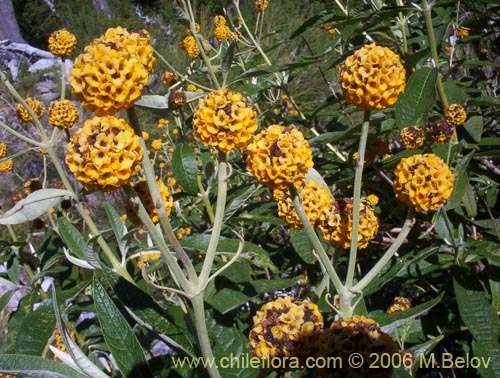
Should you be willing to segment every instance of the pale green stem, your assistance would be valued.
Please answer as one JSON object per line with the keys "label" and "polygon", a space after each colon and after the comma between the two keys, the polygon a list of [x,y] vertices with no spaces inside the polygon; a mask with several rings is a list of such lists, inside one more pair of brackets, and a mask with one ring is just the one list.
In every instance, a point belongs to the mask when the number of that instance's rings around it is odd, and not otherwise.
{"label": "pale green stem", "polygon": [[135,192],[131,187],[127,185],[124,188],[129,199],[136,208],[137,215],[148,231],[151,238],[158,249],[159,249],[175,280],[178,284],[188,295],[193,292],[193,287],[196,281],[191,282],[187,280],[182,270],[176,260],[171,253],[161,233],[155,225]]}
{"label": "pale green stem", "polygon": [[346,281],[346,287],[349,291],[352,288],[353,284],[355,269],[357,261],[358,239],[359,222],[360,216],[362,179],[364,164],[366,147],[370,124],[370,111],[366,110],[364,113],[364,120],[362,125],[358,152],[358,156],[355,173],[353,195],[352,223],[351,242],[348,267]]}
{"label": "pale green stem", "polygon": [[221,378],[219,370],[210,364],[214,359],[214,357],[207,329],[207,320],[205,315],[204,298],[204,290],[199,293],[190,300],[192,305],[196,331],[198,340],[198,345],[205,361],[208,362],[207,367],[208,373],[211,378]]}
{"label": "pale green stem", "polygon": [[297,191],[291,184],[289,188],[290,195],[295,209],[311,242],[320,262],[327,273],[339,296],[346,296],[348,294],[332,264],[329,257],[311,224],[304,210]]}
{"label": "pale green stem", "polygon": [[348,12],[346,8],[341,4],[339,0],[335,0],[335,1],[337,5],[346,16],[348,15]]}
{"label": "pale green stem", "polygon": [[218,172],[217,170],[218,177],[217,198],[214,221],[209,243],[199,278],[200,289],[205,287],[211,271],[217,250],[217,246],[220,236],[222,227],[226,201],[228,184],[227,182],[228,178],[228,166],[226,154],[222,152],[219,152]]}
{"label": "pale green stem", "polygon": [[207,55],[206,55],[204,47],[195,29],[195,22],[194,13],[192,9],[190,0],[183,1],[185,9],[187,9],[190,20],[190,29],[193,36],[200,50],[200,53],[211,78],[216,88],[220,89],[221,87],[213,69],[213,67]]}
{"label": "pale green stem", "polygon": [[143,158],[142,165],[150,193],[162,227],[166,235],[174,250],[177,254],[191,279],[196,279],[196,273],[189,257],[179,242],[171,225],[166,211],[165,206],[159,191],[153,167],[150,160],[145,142],[142,136],[142,132],[138,118],[134,107],[130,107],[127,112],[130,123],[136,134],[140,138],[140,143],[143,149]]}
{"label": "pale green stem", "polygon": [[[398,18],[398,22],[400,26],[402,35],[403,45],[403,51],[405,56],[408,52],[407,35],[407,29],[406,31],[407,25],[407,20],[405,16],[404,16],[402,12],[399,12]],[[396,4],[401,7],[404,6],[403,1],[401,0],[396,0]]]}
{"label": "pale green stem", "polygon": [[408,213],[400,232],[390,247],[372,268],[357,284],[352,287],[352,291],[357,293],[362,291],[384,268],[390,260],[398,250],[405,240],[410,231],[414,224],[415,220],[414,215],[414,211],[410,210]]}
{"label": "pale green stem", "polygon": [[66,87],[66,69],[65,58],[63,57],[61,57],[61,98],[59,99],[63,100],[65,99]]}
{"label": "pale green stem", "polygon": [[201,175],[198,175],[197,178],[198,189],[205,207],[211,223],[213,224],[214,222],[214,214],[213,209],[209,200],[209,197],[202,184],[202,179]]}
{"label": "pale green stem", "polygon": [[37,147],[42,148],[46,147],[45,144],[36,141],[18,132],[7,125],[4,122],[0,121],[0,127],[4,129],[11,134],[16,137],[28,143]]}

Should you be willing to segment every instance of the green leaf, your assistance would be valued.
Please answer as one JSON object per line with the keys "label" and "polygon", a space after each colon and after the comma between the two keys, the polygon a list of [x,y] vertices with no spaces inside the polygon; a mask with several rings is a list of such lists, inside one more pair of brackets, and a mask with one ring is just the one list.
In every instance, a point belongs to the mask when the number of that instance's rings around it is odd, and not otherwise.
{"label": "green leaf", "polygon": [[469,183],[467,183],[467,187],[463,196],[462,201],[463,204],[466,212],[469,218],[476,218],[477,214],[477,210],[476,195],[473,186]]}
{"label": "green leaf", "polygon": [[192,149],[187,143],[183,143],[176,146],[172,156],[172,170],[177,180],[185,192],[195,197],[198,193],[197,177],[198,171],[198,166]]}
{"label": "green leaf", "polygon": [[[36,310],[31,306],[24,308],[21,314],[22,320],[19,326],[15,343],[16,347],[17,353],[29,355],[41,355],[45,348],[49,339],[52,335],[55,328],[55,322],[52,299],[47,298],[37,304]],[[10,326],[8,331],[11,331]]]}
{"label": "green leaf", "polygon": [[107,271],[104,277],[113,289],[119,300],[133,318],[140,324],[158,334],[170,346],[191,356],[195,356],[195,351],[193,347],[191,339],[188,337],[189,333],[188,328],[183,317],[182,311],[176,306],[169,306],[167,311],[160,306],[151,296],[136,286],[131,284],[113,272]]}
{"label": "green leaf", "polygon": [[225,222],[235,214],[249,199],[253,197],[256,192],[261,189],[261,186],[259,185],[252,184],[245,192],[233,200],[226,209],[224,215],[223,222]]}
{"label": "green leaf", "polygon": [[388,315],[384,313],[373,318],[382,326],[381,330],[387,333],[391,333],[399,327],[417,317],[426,313],[433,307],[437,305],[443,299],[444,293],[443,291],[439,296],[433,299],[412,308],[406,311],[400,312],[396,312],[392,314]]}
{"label": "green leaf", "polygon": [[6,307],[14,293],[17,291],[17,288],[6,291],[0,298],[0,312]]}
{"label": "green leaf", "polygon": [[152,377],[152,374],[147,363],[143,350],[132,329],[117,307],[113,302],[96,276],[94,276],[93,285],[93,294],[96,310],[104,337],[106,344],[109,348],[120,370],[125,377]]}
{"label": "green leaf", "polygon": [[462,269],[453,274],[453,286],[460,316],[474,338],[477,344],[475,346],[475,352],[479,352],[478,357],[490,358],[490,363],[487,368],[483,366],[488,376],[496,377],[500,377],[500,320],[495,310],[488,301],[487,295],[484,290],[475,273],[464,269]]}
{"label": "green leaf", "polygon": [[0,372],[8,374],[16,374],[17,376],[39,378],[88,378],[88,376],[79,372],[60,362],[51,359],[34,356],[19,354],[0,354]]}
{"label": "green leaf", "polygon": [[107,202],[104,202],[104,208],[111,226],[115,235],[117,240],[120,241],[123,237],[125,230],[123,223],[120,216],[113,206]]}
{"label": "green leaf", "polygon": [[287,63],[280,65],[266,65],[254,67],[250,68],[239,76],[238,79],[253,77],[271,74],[281,72],[290,71],[295,69],[300,68],[306,67],[314,63],[322,62],[320,60],[307,60],[307,61]]}
{"label": "green leaf", "polygon": [[443,85],[447,99],[449,104],[465,104],[467,97],[465,93],[454,81],[450,79],[444,82]]}
{"label": "green leaf", "polygon": [[307,232],[303,229],[290,229],[290,239],[294,248],[297,253],[305,263],[310,264],[314,264],[317,260],[313,253],[313,247],[311,242],[308,236],[307,237]]}
{"label": "green leaf", "polygon": [[470,99],[467,104],[471,106],[500,107],[500,99],[496,98],[497,97],[485,96],[481,96]]}
{"label": "green leaf", "polygon": [[226,83],[228,75],[230,71],[232,65],[236,43],[237,42],[230,42],[228,45],[228,42],[224,40],[222,44],[221,49],[225,47],[226,47],[223,51],[221,61],[221,69],[223,78],[223,82]]}
{"label": "green leaf", "polygon": [[0,224],[7,225],[13,225],[33,220],[46,213],[51,208],[55,207],[66,197],[73,197],[72,193],[66,190],[48,188],[50,189],[40,189],[30,194],[25,198],[21,200],[12,208],[0,216]]}
{"label": "green leaf", "polygon": [[473,151],[466,155],[465,155],[455,168],[454,172],[455,178],[452,192],[445,205],[445,210],[450,210],[455,208],[461,204],[468,186],[469,182],[469,178],[467,172],[467,168],[475,152]]}
{"label": "green leaf", "polygon": [[163,110],[168,109],[168,100],[166,96],[156,95],[144,95],[137,101],[136,101],[134,105],[135,105],[142,108],[148,109],[159,110]]}
{"label": "green leaf", "polygon": [[82,260],[86,260],[85,255],[85,248],[86,242],[82,234],[64,217],[58,217],[57,220],[58,226],[58,230],[61,237],[69,249]]}
{"label": "green leaf", "polygon": [[481,140],[481,138],[483,130],[483,117],[479,116],[473,116],[466,122],[462,125],[467,132],[473,139],[475,142],[479,143]]}
{"label": "green leaf", "polygon": [[396,104],[395,110],[396,114],[396,123],[400,129],[409,126],[416,125],[420,119],[425,118],[427,113],[435,103],[436,97],[435,87],[438,74],[437,69],[424,67],[413,72],[409,79],[404,92],[399,98]]}

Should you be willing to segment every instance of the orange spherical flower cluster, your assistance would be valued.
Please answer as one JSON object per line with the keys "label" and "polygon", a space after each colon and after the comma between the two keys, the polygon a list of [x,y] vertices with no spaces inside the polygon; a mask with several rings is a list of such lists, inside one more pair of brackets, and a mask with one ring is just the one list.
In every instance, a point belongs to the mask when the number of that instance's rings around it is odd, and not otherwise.
{"label": "orange spherical flower cluster", "polygon": [[[328,205],[332,200],[329,190],[317,181],[308,179],[304,179],[301,184],[297,189],[298,195],[301,200],[302,206],[310,222],[313,227],[319,221],[319,217],[324,207]],[[291,198],[288,189],[276,189],[273,193],[274,200],[277,202],[279,217],[287,222],[292,228],[297,229],[302,228],[303,225],[295,209]]]}
{"label": "orange spherical flower cluster", "polygon": [[399,140],[401,144],[405,149],[409,150],[413,150],[418,148],[422,146],[425,140],[425,136],[423,130],[416,126],[410,126],[402,129],[399,134]]}
{"label": "orange spherical flower cluster", "polygon": [[145,86],[150,82],[150,75],[156,60],[153,56],[153,49],[149,44],[149,34],[144,29],[137,32],[130,32],[121,27],[109,29],[104,35],[94,41],[84,49],[83,53],[76,58],[69,81],[73,95],[81,102],[82,106],[100,116],[115,114],[118,110],[128,108],[141,97]]}
{"label": "orange spherical flower cluster", "polygon": [[180,47],[186,52],[191,59],[194,59],[198,57],[200,53],[200,49],[197,44],[195,38],[191,35],[187,35],[182,39],[180,43]]}
{"label": "orange spherical flower cluster", "polygon": [[454,134],[455,129],[453,125],[449,124],[446,120],[442,119],[443,120],[438,120],[432,123],[428,126],[426,130],[429,135],[434,142],[438,144],[443,144],[451,140]]}
{"label": "orange spherical flower cluster", "polygon": [[255,0],[255,7],[257,11],[261,12],[268,8],[268,4],[269,6],[268,0]]}
{"label": "orange spherical flower cluster", "polygon": [[406,72],[400,61],[399,56],[389,49],[385,47],[378,46],[373,44],[366,45],[347,58],[341,69],[340,78],[341,87],[347,102],[356,106],[364,110],[384,109],[396,103],[399,96],[404,90],[406,85]]}
{"label": "orange spherical flower cluster", "polygon": [[73,53],[76,46],[77,42],[76,36],[72,33],[66,30],[55,30],[49,37],[48,42],[48,46],[49,50],[53,55],[61,57],[69,57]]}
{"label": "orange spherical flower cluster", "polygon": [[[158,222],[159,220],[155,204],[153,200],[146,181],[141,181],[137,184],[133,186],[140,199],[145,208],[153,222]],[[173,198],[167,186],[161,180],[157,180],[158,189],[167,214],[169,216],[173,207]]]}
{"label": "orange spherical flower cluster", "polygon": [[260,183],[267,186],[271,189],[283,189],[293,184],[299,186],[309,168],[313,167],[312,153],[308,143],[301,132],[297,129],[280,125],[272,125],[262,131],[254,137],[252,141],[247,147],[247,169],[256,179]]}
{"label": "orange spherical flower cluster", "polygon": [[6,173],[12,170],[14,163],[12,159],[7,159],[9,160],[1,160],[0,163],[0,172]]}
{"label": "orange spherical flower cluster", "polygon": [[[336,247],[347,249],[351,247],[352,231],[352,226],[353,198],[344,198],[336,201],[324,208],[320,220],[319,227],[322,232],[324,238]],[[376,236],[379,226],[379,220],[369,202],[365,203],[361,203],[359,216],[358,239],[358,249],[363,249],[368,247],[370,241]]]}
{"label": "orange spherical flower cluster", "polygon": [[402,159],[395,169],[394,186],[395,194],[398,200],[405,205],[413,207],[418,212],[423,212],[435,210],[441,205],[446,203],[453,190],[454,177],[448,166],[444,161],[434,154],[418,154]]}
{"label": "orange spherical flower cluster", "polygon": [[179,90],[172,90],[169,95],[168,98],[168,103],[171,108],[180,108],[185,105],[187,100],[186,95],[183,91]]}
{"label": "orange spherical flower cluster", "polygon": [[[380,360],[381,356],[387,356],[390,362],[393,355],[398,353],[398,348],[396,344],[389,335],[383,332],[378,324],[372,319],[361,316],[355,315],[346,319],[340,318],[334,322],[329,328],[324,330],[318,337],[318,357],[339,361],[335,369],[327,368],[318,369],[319,376],[323,378],[333,378],[356,377],[384,378],[392,376],[392,366],[376,368],[372,366],[376,361]],[[353,368],[349,362],[351,362],[350,356],[355,354],[359,355],[360,366]]]}
{"label": "orange spherical flower cluster", "polygon": [[226,20],[224,16],[215,16],[214,19],[214,24],[215,28],[214,31],[214,35],[218,42],[220,42],[225,39],[229,39],[233,36],[232,35],[230,28],[226,25]]}
{"label": "orange spherical flower cluster", "polygon": [[167,71],[163,73],[161,77],[162,82],[167,86],[171,86],[178,82],[179,79],[177,73],[176,73],[172,71]]}
{"label": "orange spherical flower cluster", "polygon": [[[37,119],[40,119],[43,115],[45,111],[45,107],[40,101],[30,97],[28,97],[23,100],[26,104],[32,111],[35,115]],[[28,123],[29,122],[34,122],[34,120],[30,114],[29,114],[27,109],[25,108],[23,104],[18,104],[16,108],[16,112],[21,121]]]}
{"label": "orange spherical flower cluster", "polygon": [[226,88],[223,88],[210,93],[200,100],[193,116],[193,127],[194,135],[206,146],[211,146],[216,148],[223,153],[227,153],[235,148],[240,149],[244,148],[252,137],[257,128],[256,114],[243,95],[239,93]]}
{"label": "orange spherical flower cluster", "polygon": [[456,126],[460,125],[465,122],[466,118],[467,118],[467,114],[463,106],[459,104],[451,104],[445,109],[444,114],[446,121],[451,125]]}
{"label": "orange spherical flower cluster", "polygon": [[43,188],[43,184],[39,178],[32,178],[23,183],[23,191],[28,195],[34,192]]}
{"label": "orange spherical flower cluster", "polygon": [[139,142],[140,138],[135,134],[133,129],[123,120],[110,116],[105,117],[96,117],[86,120],[83,124],[72,136],[67,146],[65,163],[87,190],[98,189],[104,191],[110,191],[119,188],[129,182],[130,178],[136,174],[138,170],[143,157],[143,150]]}
{"label": "orange spherical flower cluster", "polygon": [[411,307],[411,302],[408,298],[402,297],[395,297],[393,301],[393,304],[388,308],[386,312],[387,314],[391,314],[397,312],[406,311],[410,309]]}
{"label": "orange spherical flower cluster", "polygon": [[[318,334],[323,329],[323,318],[316,305],[306,300],[302,301],[286,296],[267,303],[263,305],[253,318],[254,325],[249,334],[249,346],[253,353],[264,360],[282,357],[291,357],[306,358],[314,354],[315,341]],[[286,369],[288,366],[281,366]]]}
{"label": "orange spherical flower cluster", "polygon": [[65,129],[71,127],[76,124],[79,118],[79,112],[77,106],[72,102],[68,100],[57,100],[52,102],[49,106],[48,113],[49,122],[54,126]]}

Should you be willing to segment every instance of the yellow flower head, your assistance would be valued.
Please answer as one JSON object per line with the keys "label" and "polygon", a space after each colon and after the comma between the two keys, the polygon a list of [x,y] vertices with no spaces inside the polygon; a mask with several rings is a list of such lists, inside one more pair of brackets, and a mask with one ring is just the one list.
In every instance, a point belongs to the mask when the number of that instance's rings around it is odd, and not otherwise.
{"label": "yellow flower head", "polygon": [[461,27],[457,29],[455,35],[456,33],[456,37],[461,38],[470,36],[469,35],[469,30],[466,28]]}
{"label": "yellow flower head", "polygon": [[177,73],[176,73],[172,71],[167,71],[163,73],[161,77],[162,82],[167,86],[171,86],[178,82],[179,79]]}
{"label": "yellow flower head", "polygon": [[218,42],[220,42],[225,39],[230,39],[232,35],[230,28],[226,25],[226,19],[222,16],[215,16],[214,19],[214,24],[215,28],[214,31],[214,35]]}
{"label": "yellow flower head", "polygon": [[104,191],[114,190],[129,182],[130,178],[136,174],[139,169],[143,156],[143,150],[139,142],[140,138],[135,134],[133,130],[123,119],[119,119],[112,116],[106,117],[96,117],[86,120],[83,124],[72,136],[67,146],[66,155],[66,162],[69,168],[83,185],[88,190],[96,189]]}
{"label": "yellow flower head", "polygon": [[0,158],[5,156],[6,154],[6,149],[7,151],[6,144],[2,142],[1,142],[0,143]]}
{"label": "yellow flower head", "polygon": [[398,200],[405,205],[413,207],[418,212],[423,212],[436,210],[440,205],[445,204],[452,192],[453,188],[454,177],[447,164],[437,156],[433,154],[418,154],[402,159],[395,169],[394,186],[395,194]]}
{"label": "yellow flower head", "polygon": [[261,12],[268,8],[268,0],[255,0],[255,7],[257,11]]}
{"label": "yellow flower head", "polygon": [[272,189],[283,189],[292,184],[300,184],[308,170],[313,166],[312,153],[307,141],[299,130],[291,127],[286,127],[279,125],[271,125],[266,129],[257,134],[247,148],[248,155],[246,160],[247,166],[247,170],[252,173],[258,182]]}
{"label": "yellow flower head", "polygon": [[72,102],[68,100],[57,100],[52,102],[49,106],[48,113],[49,122],[54,126],[59,127],[65,129],[69,128],[76,124],[79,118],[79,114],[77,106]]}
{"label": "yellow flower head", "polygon": [[154,150],[159,150],[161,149],[163,144],[160,139],[156,139],[152,141],[151,146]]}
{"label": "yellow flower head", "polygon": [[[319,227],[322,232],[324,238],[334,246],[346,249],[350,248],[352,236],[352,223],[353,198],[344,198],[334,202],[323,209],[323,213],[320,217]],[[379,226],[379,220],[374,211],[371,205],[368,203],[361,203],[360,212],[360,222],[358,230],[358,249],[363,249],[367,247],[372,239],[376,236]]]}
{"label": "yellow flower head", "polygon": [[409,150],[413,150],[418,148],[422,146],[425,140],[425,138],[423,130],[416,126],[410,126],[404,128],[400,131],[399,138],[400,143],[405,149]]}
{"label": "yellow flower head", "polygon": [[438,144],[443,144],[451,140],[453,136],[455,129],[453,125],[449,124],[446,120],[442,119],[432,123],[428,126],[426,131],[430,136],[433,141]]}
{"label": "yellow flower head", "polygon": [[191,35],[187,35],[182,39],[180,43],[180,47],[186,52],[191,59],[194,59],[198,57],[200,53],[200,49],[196,43],[196,42],[195,38]]}
{"label": "yellow flower head", "polygon": [[72,33],[66,30],[55,30],[49,37],[48,42],[48,46],[49,50],[53,55],[61,57],[68,57],[72,55],[76,46],[77,42],[76,36]]}
{"label": "yellow flower head", "polygon": [[223,153],[227,153],[234,149],[240,149],[244,148],[252,137],[257,128],[256,114],[251,105],[246,100],[244,96],[239,93],[226,88],[222,88],[218,90],[210,93],[200,100],[193,116],[193,127],[194,135],[206,146],[211,146],[216,148]]}
{"label": "yellow flower head", "polygon": [[152,54],[153,50],[149,43],[149,34],[144,30],[137,32],[130,32],[121,27],[109,29],[104,35],[94,41],[84,49],[83,53],[76,58],[69,81],[73,95],[82,102],[82,106],[100,116],[115,114],[118,110],[128,108],[141,97],[145,86],[150,82],[150,74],[156,61]]}
{"label": "yellow flower head", "polygon": [[43,186],[41,180],[38,178],[34,178],[27,180],[23,185],[23,189],[26,194],[28,195],[34,192],[35,191],[42,189]]}
{"label": "yellow flower head", "polygon": [[408,311],[411,307],[411,303],[409,299],[404,297],[395,297],[393,301],[393,304],[388,308],[386,312],[387,314],[391,314],[395,312]]}
{"label": "yellow flower head", "polygon": [[356,106],[364,110],[384,109],[396,103],[400,94],[404,91],[406,83],[406,72],[400,61],[399,56],[389,49],[385,47],[378,46],[373,44],[366,45],[347,58],[341,69],[340,78],[340,83],[347,102]]}
{"label": "yellow flower head", "polygon": [[[40,119],[43,115],[45,111],[45,107],[40,101],[30,97],[24,99],[27,106],[32,110],[35,115],[37,119]],[[35,122],[31,116],[26,109],[22,104],[18,104],[16,110],[18,116],[22,121],[27,123],[30,122]]]}
{"label": "yellow flower head", "polygon": [[249,334],[249,346],[253,353],[264,360],[282,357],[294,357],[305,358],[313,354],[314,347],[316,344],[315,339],[323,327],[323,318],[317,306],[307,300],[303,301],[288,296],[279,298],[274,301],[264,304],[252,319],[254,324]]}
{"label": "yellow flower head", "polygon": [[374,194],[369,194],[371,195],[366,196],[366,202],[372,206],[376,206],[379,202],[379,198],[378,196]]}
{"label": "yellow flower head", "polygon": [[0,161],[0,172],[6,173],[12,170],[13,166],[14,163],[12,159],[7,159],[9,160],[4,160]]}
{"label": "yellow flower head", "polygon": [[[329,192],[327,188],[314,180],[304,179],[301,184],[297,189],[300,198],[305,212],[310,222],[313,227],[318,221],[321,213],[324,207],[328,205],[332,200]],[[279,217],[287,222],[292,228],[297,229],[302,228],[303,224],[299,218],[297,213],[294,208],[292,200],[287,189],[276,189],[273,193],[274,199],[277,203]]]}
{"label": "yellow flower head", "polygon": [[[319,377],[326,378],[361,377],[380,378],[392,377],[392,366],[375,368],[373,366],[374,362],[380,359],[383,355],[388,357],[390,361],[393,354],[398,354],[398,348],[396,344],[388,334],[384,333],[375,321],[364,316],[355,315],[346,319],[340,318],[334,322],[328,329],[323,330],[318,339],[318,357],[332,360],[335,359],[339,361],[335,369],[319,369]],[[354,368],[349,364],[350,358],[354,353],[359,354],[361,365]]]}
{"label": "yellow flower head", "polygon": [[[153,200],[146,181],[141,181],[133,187],[134,188],[153,222],[158,222],[159,218],[157,214],[155,203]],[[167,215],[170,215],[171,211],[173,207],[173,198],[167,186],[161,180],[157,180],[158,189],[164,205]]]}
{"label": "yellow flower head", "polygon": [[446,121],[451,125],[456,126],[460,125],[465,122],[466,118],[467,118],[467,114],[463,106],[459,104],[450,104],[446,109],[444,113]]}

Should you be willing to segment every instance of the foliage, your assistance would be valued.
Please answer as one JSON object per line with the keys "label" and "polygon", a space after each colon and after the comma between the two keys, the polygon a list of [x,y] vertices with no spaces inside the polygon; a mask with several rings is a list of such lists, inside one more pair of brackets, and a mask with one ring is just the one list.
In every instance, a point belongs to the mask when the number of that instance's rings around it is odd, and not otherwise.
{"label": "foliage", "polygon": [[[221,377],[307,377],[345,375],[345,370],[299,369],[295,371],[239,366],[275,341],[286,355],[289,344],[279,338],[301,327],[277,330],[289,320],[299,321],[303,299],[318,305],[326,329],[309,337],[326,340],[331,333],[348,339],[356,326],[370,342],[387,333],[401,351],[391,356],[394,377],[455,376],[498,377],[500,370],[500,270],[499,174],[498,71],[499,65],[497,4],[492,1],[413,3],[375,1],[365,2],[313,2],[292,8],[286,0],[270,0],[268,9],[257,13],[252,2],[228,1],[124,2],[108,1],[112,17],[96,12],[91,1],[82,1],[77,13],[68,2],[54,2],[60,18],[56,23],[36,2],[16,2],[23,32],[34,15],[47,18],[30,32],[65,26],[78,37],[78,53],[110,28],[120,25],[131,31],[147,28],[152,40],[136,42],[145,35],[130,33],[126,58],[145,59],[133,43],[152,43],[157,63],[140,101],[112,115],[128,122],[139,137],[145,153],[139,174],[121,188],[109,193],[85,190],[65,166],[65,147],[77,128],[62,130],[52,127],[44,116],[31,123],[13,122],[14,110],[0,119],[8,152],[0,160],[14,159],[13,171],[0,173],[3,182],[20,182],[15,198],[5,198],[0,216],[0,319],[7,332],[0,334],[0,373],[76,377],[124,376]],[[398,53],[406,73],[406,86],[395,105],[379,110],[361,110],[346,101],[339,79],[341,70],[355,51],[372,42]],[[218,150],[207,135],[198,141],[206,112],[197,112],[201,97],[223,86],[242,94],[255,112],[260,132],[277,123],[289,139],[253,138],[251,150]],[[269,171],[272,158],[283,159],[271,168],[292,177],[298,170],[285,159],[297,160],[305,144],[294,145],[295,131],[304,134],[315,164],[304,176],[326,187],[330,200],[323,210],[308,204],[295,176],[284,186],[288,201],[285,205],[247,169],[264,156],[260,171]],[[452,128],[451,138],[440,144],[428,138],[416,150],[405,150],[399,141],[399,131],[408,126],[428,127],[442,121],[449,104],[461,104],[468,114],[465,123]],[[113,177],[119,170],[89,169],[98,134],[73,142],[73,163],[84,143],[90,152],[80,164],[82,174]],[[438,185],[444,170],[418,175],[426,166],[410,163],[408,178],[398,170],[402,162],[420,161],[449,166],[454,178],[451,196]],[[27,95],[36,96],[22,82],[13,84],[2,71],[2,102],[15,109]],[[205,128],[210,129],[232,116],[233,139],[247,126],[237,121],[232,97],[221,91],[217,101],[227,102]],[[371,70],[369,80],[360,80],[362,68],[350,73],[360,86],[375,82],[374,94],[386,94],[384,61],[369,67],[363,61],[359,66]],[[393,189],[395,174],[399,183],[411,177],[405,188],[421,202],[439,199],[439,205],[414,209],[398,202]],[[264,320],[264,311],[255,317],[267,328],[251,332],[255,314],[267,303],[266,314],[277,310],[268,304],[283,295],[297,298],[292,307]],[[213,17],[225,15],[233,37],[219,43],[214,37]],[[178,45],[181,39],[191,33],[202,54],[192,60]],[[156,181],[163,180],[175,202],[170,212]],[[30,158],[38,161],[40,169],[33,176],[21,165]],[[167,87],[161,78],[164,71],[176,72],[179,81]],[[118,131],[107,133],[104,148],[120,144]],[[329,353],[328,344],[314,345],[306,353]],[[39,178],[41,188],[21,187],[32,176]],[[267,335],[261,343],[248,344],[248,334]],[[296,213],[290,226],[277,208]],[[81,107],[80,127],[93,114]],[[400,296],[410,300],[411,308],[395,306]],[[60,91],[60,98],[71,98],[69,84]],[[107,42],[117,54],[124,41]],[[343,332],[341,318],[348,319],[349,331]],[[310,211],[320,213],[310,225]],[[159,221],[156,225],[150,216],[153,209]],[[345,340],[331,349],[342,350]],[[212,137],[224,138],[219,129]],[[461,358],[469,362],[460,369]]]}

